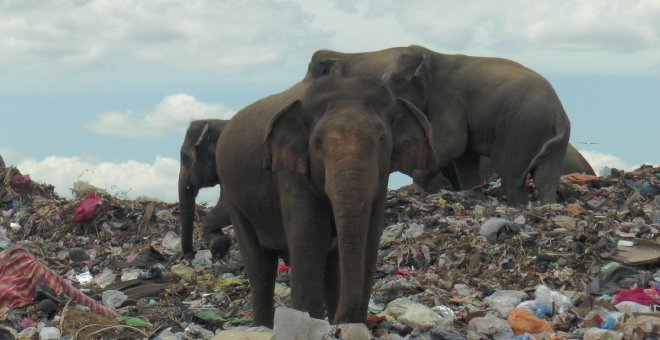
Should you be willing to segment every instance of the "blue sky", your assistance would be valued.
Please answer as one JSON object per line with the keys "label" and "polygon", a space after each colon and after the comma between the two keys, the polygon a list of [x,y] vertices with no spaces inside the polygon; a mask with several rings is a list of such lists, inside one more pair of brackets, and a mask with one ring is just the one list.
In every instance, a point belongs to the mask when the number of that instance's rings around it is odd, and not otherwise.
{"label": "blue sky", "polygon": [[[659,164],[660,90],[660,2],[656,1],[464,1],[244,1],[0,1],[0,153],[6,161],[37,180],[53,184],[61,195],[68,195],[72,183],[80,178],[100,187],[134,197],[144,194],[175,202],[179,147],[187,124],[193,118],[210,117],[229,118],[233,113],[261,97],[286,89],[304,76],[309,58],[315,50],[366,51],[418,43],[439,52],[504,57],[521,62],[551,80],[572,122],[571,141],[597,169],[605,165],[628,168],[644,163]],[[202,200],[214,200],[218,193],[211,190],[203,192]],[[393,187],[406,183],[408,179],[400,176],[390,181]],[[588,141],[601,143],[589,146],[579,143]]]}

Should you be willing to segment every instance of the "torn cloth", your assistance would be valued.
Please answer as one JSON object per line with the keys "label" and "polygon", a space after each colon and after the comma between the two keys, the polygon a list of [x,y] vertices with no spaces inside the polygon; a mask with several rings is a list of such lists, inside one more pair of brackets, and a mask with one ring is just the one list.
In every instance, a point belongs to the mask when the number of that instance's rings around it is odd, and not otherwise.
{"label": "torn cloth", "polygon": [[630,301],[635,302],[642,305],[649,306],[656,305],[660,304],[660,302],[647,294],[642,287],[637,287],[629,290],[622,290],[618,291],[613,300],[614,305],[624,301]]}
{"label": "torn cloth", "polygon": [[0,308],[6,307],[11,309],[18,308],[31,304],[35,302],[33,298],[35,290],[39,284],[44,284],[49,286],[58,294],[63,293],[77,303],[87,307],[93,311],[101,315],[112,318],[116,317],[117,313],[100,304],[87,296],[67,282],[50,269],[41,263],[26,250],[18,246],[15,246],[0,252]]}

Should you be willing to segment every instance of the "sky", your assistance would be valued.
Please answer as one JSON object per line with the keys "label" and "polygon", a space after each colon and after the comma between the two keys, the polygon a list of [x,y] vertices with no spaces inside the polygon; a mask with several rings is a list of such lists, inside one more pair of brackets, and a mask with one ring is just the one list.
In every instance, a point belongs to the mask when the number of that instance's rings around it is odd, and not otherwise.
{"label": "sky", "polygon": [[[132,198],[145,195],[173,202],[177,200],[178,154],[189,121],[200,118],[230,118],[236,111],[263,97],[286,89],[304,77],[311,53],[320,49],[356,52],[419,44],[438,52],[501,57],[515,60],[545,76],[555,88],[572,122],[571,141],[598,171],[605,166],[630,169],[645,163],[660,165],[660,1],[654,0],[538,0],[392,1],[310,0],[279,1],[121,0],[93,1],[75,0],[0,0],[0,154],[8,165],[13,165],[36,181],[55,185],[56,193],[69,198],[73,181],[83,180],[112,193]],[[218,198],[218,188],[203,190],[198,200],[212,203]],[[410,178],[396,173],[390,177],[390,188],[410,183]]]}

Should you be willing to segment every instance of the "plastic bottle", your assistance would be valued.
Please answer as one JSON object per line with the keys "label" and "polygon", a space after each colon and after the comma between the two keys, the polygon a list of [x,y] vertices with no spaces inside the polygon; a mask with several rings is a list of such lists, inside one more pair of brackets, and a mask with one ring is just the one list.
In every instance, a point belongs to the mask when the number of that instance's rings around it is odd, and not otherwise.
{"label": "plastic bottle", "polygon": [[57,340],[61,338],[61,333],[59,329],[55,327],[46,327],[42,328],[39,334],[39,338],[43,340],[49,339],[53,339]]}

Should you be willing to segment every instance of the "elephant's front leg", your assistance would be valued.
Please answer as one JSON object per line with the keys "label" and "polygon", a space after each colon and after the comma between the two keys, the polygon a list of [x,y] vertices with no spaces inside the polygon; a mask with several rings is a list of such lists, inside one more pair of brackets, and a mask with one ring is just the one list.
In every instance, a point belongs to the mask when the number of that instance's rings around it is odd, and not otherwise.
{"label": "elephant's front leg", "polygon": [[331,236],[330,213],[326,204],[309,192],[309,185],[303,177],[297,174],[278,174],[283,222],[286,235],[289,253],[291,270],[291,291],[292,307],[298,310],[306,311],[314,318],[323,319],[325,314],[324,299],[324,292],[326,288],[324,284],[326,258],[329,250]]}
{"label": "elephant's front leg", "polygon": [[460,185],[460,190],[470,190],[481,184],[481,178],[479,170],[480,155],[467,149],[461,156],[453,162],[454,166]]}
{"label": "elephant's front leg", "polygon": [[274,287],[277,271],[277,253],[273,250],[262,247],[259,241],[255,227],[246,216],[242,214],[232,205],[228,203],[226,206],[234,224],[241,254],[245,264],[245,270],[250,283],[250,291],[253,303],[252,309],[253,323],[256,326],[265,326],[271,328],[273,327],[274,310],[273,298],[274,300]]}

